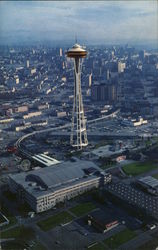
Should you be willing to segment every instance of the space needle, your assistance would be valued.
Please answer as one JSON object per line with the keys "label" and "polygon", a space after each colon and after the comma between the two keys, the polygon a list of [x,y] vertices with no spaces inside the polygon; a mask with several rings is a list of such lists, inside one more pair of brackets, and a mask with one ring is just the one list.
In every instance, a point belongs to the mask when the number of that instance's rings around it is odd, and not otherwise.
{"label": "space needle", "polygon": [[74,99],[73,103],[72,122],[71,133],[70,140],[70,144],[78,149],[83,149],[81,148],[88,145],[88,144],[86,128],[86,121],[85,119],[83,105],[81,87],[81,60],[87,56],[87,51],[80,46],[80,45],[76,43],[75,45],[66,52],[67,56],[67,57],[75,59],[74,60]]}

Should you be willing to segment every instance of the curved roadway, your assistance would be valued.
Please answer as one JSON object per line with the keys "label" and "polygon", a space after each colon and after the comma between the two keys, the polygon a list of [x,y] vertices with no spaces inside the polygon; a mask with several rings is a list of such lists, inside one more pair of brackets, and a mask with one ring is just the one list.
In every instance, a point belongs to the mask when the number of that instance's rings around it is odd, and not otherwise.
{"label": "curved roadway", "polygon": [[[21,142],[26,139],[34,135],[43,133],[52,131],[64,129],[70,127],[71,127],[71,123],[68,123],[68,124],[61,126],[52,128],[44,129],[43,129],[39,131],[35,131],[25,135],[21,137],[16,141],[15,146],[20,149],[21,152],[28,156],[31,156],[30,153],[21,148]],[[109,114],[109,115],[98,118],[88,121],[86,122],[89,124],[99,121],[112,117],[114,117],[119,113],[120,109],[117,110],[111,114]]]}

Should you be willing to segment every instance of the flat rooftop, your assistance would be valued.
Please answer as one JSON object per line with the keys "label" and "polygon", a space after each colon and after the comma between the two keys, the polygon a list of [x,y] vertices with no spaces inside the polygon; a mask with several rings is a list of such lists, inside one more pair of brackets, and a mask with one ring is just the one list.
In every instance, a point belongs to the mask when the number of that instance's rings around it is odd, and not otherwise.
{"label": "flat rooftop", "polygon": [[107,224],[113,222],[111,221],[115,221],[118,220],[118,216],[115,216],[117,215],[113,212],[115,211],[110,211],[109,209],[109,213],[107,213],[104,211],[100,209],[97,210],[88,214],[90,216],[94,219],[100,224],[105,226]]}
{"label": "flat rooftop", "polygon": [[[76,183],[83,182],[87,181],[91,179],[97,178],[98,173],[102,172],[104,174],[100,168],[96,166],[93,162],[80,160],[76,160],[75,162],[68,161],[60,163],[56,165],[38,169],[27,172],[25,172],[17,174],[10,174],[10,178],[14,180],[15,182],[21,186],[28,192],[37,197],[40,196],[45,195],[48,193],[53,192],[59,189],[73,185]],[[90,174],[85,170],[87,170],[90,169]],[[92,175],[91,172],[94,172]],[[95,174],[96,171],[97,174]]]}
{"label": "flat rooftop", "polygon": [[140,181],[141,183],[146,185],[152,188],[157,188],[158,186],[158,179],[155,178],[151,176],[145,176],[147,177],[143,177],[139,179],[139,183]]}
{"label": "flat rooftop", "polygon": [[114,151],[111,151],[111,145],[104,145],[106,146],[102,146],[98,148],[91,151],[91,154],[96,156],[99,157],[108,157],[114,155],[118,153],[122,153],[124,150],[122,149]]}
{"label": "flat rooftop", "polygon": [[38,154],[31,157],[33,158],[33,159],[40,163],[41,163],[46,166],[51,166],[59,163],[61,162],[51,157],[44,154]]}

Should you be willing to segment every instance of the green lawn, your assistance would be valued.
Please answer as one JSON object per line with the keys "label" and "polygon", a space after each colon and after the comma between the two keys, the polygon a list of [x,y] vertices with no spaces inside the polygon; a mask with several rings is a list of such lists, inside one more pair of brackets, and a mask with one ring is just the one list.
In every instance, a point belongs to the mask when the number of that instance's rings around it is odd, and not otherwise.
{"label": "green lawn", "polygon": [[122,167],[123,171],[128,175],[130,175],[135,176],[143,173],[146,172],[153,170],[157,168],[158,170],[158,163],[148,162],[140,163],[141,162],[137,163],[133,163],[126,165]]}
{"label": "green lawn", "polygon": [[113,141],[111,140],[107,140],[105,141],[101,141],[95,145],[95,149],[99,149],[97,148],[108,145],[113,143]]}
{"label": "green lawn", "polygon": [[2,242],[1,245],[2,249],[5,250],[20,250],[25,249],[25,242],[23,242],[19,240],[12,240],[14,241]]}
{"label": "green lawn", "polygon": [[46,249],[40,242],[36,242],[36,244],[30,249],[33,250],[46,250]]}
{"label": "green lawn", "polygon": [[105,244],[111,249],[117,249],[118,247],[126,242],[127,242],[133,238],[136,237],[136,233],[128,229],[126,229],[105,240],[104,241]]}
{"label": "green lawn", "polygon": [[5,225],[1,228],[6,229],[16,224],[17,222],[16,218],[15,217],[10,215],[11,216],[7,216],[7,219],[9,219],[9,224],[7,225]]}
{"label": "green lawn", "polygon": [[1,213],[5,215],[9,221],[9,224],[4,226],[3,225],[3,229],[5,229],[15,224],[16,224],[17,220],[16,219],[10,212],[7,208],[4,202],[2,200],[0,209]]}
{"label": "green lawn", "polygon": [[106,250],[107,249],[104,245],[100,243],[97,243],[91,247],[87,247],[87,249],[92,250]]}
{"label": "green lawn", "polygon": [[64,212],[59,213],[44,220],[39,221],[37,224],[43,231],[47,231],[53,228],[62,223],[63,224],[71,221],[72,219],[73,221],[73,216],[68,213],[69,212],[64,211]]}
{"label": "green lawn", "polygon": [[6,222],[6,220],[0,213],[0,224]]}
{"label": "green lawn", "polygon": [[158,174],[156,174],[151,176],[155,177],[154,178],[158,179]]}
{"label": "green lawn", "polygon": [[76,215],[77,216],[81,216],[96,208],[96,207],[93,203],[89,202],[85,203],[82,203],[70,209],[70,211]]}
{"label": "green lawn", "polygon": [[4,239],[7,238],[14,238],[22,240],[29,240],[34,238],[34,232],[32,228],[27,227],[27,228],[23,226],[18,226],[20,227],[16,227],[3,232],[1,232],[1,236],[2,240],[4,237]]}

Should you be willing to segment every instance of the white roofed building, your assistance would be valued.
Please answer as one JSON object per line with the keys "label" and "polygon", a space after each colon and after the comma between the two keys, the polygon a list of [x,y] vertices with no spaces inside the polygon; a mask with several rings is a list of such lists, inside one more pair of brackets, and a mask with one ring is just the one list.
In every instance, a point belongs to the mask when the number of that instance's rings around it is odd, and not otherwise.
{"label": "white roofed building", "polygon": [[32,159],[33,159],[40,164],[46,167],[47,167],[58,164],[61,162],[59,161],[54,158],[48,156],[44,154],[38,154],[33,156],[32,155]]}
{"label": "white roofed building", "polygon": [[97,187],[111,181],[111,175],[104,172],[92,162],[86,161],[77,160],[76,162],[67,161],[56,165],[43,168],[36,170],[21,173],[8,176],[10,177],[9,185],[12,192],[16,193],[32,207],[32,209],[38,213],[49,209],[53,207],[58,203],[72,198],[87,191]]}

